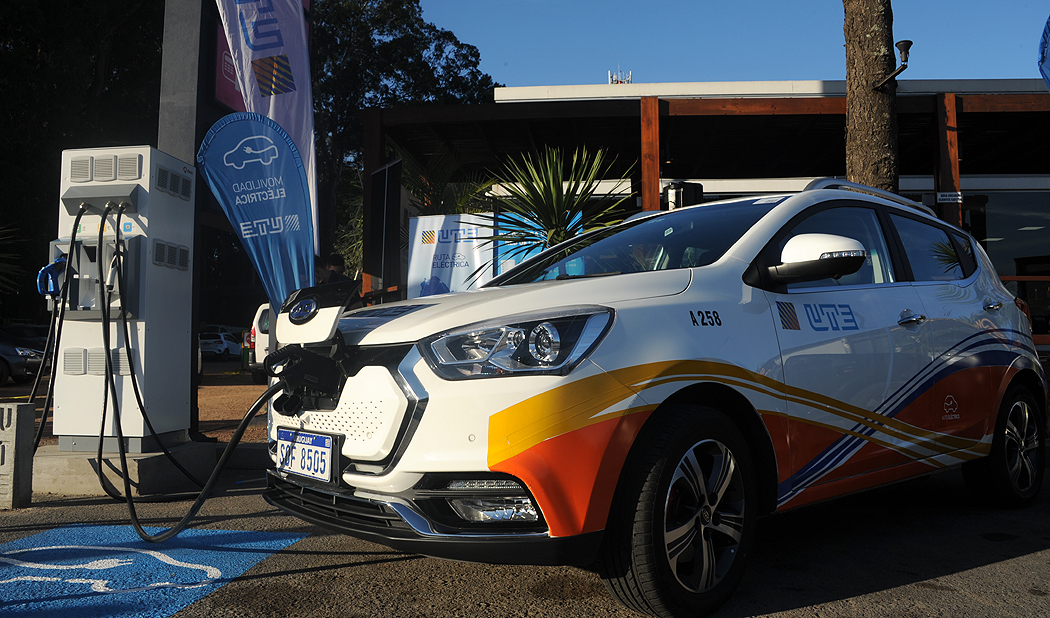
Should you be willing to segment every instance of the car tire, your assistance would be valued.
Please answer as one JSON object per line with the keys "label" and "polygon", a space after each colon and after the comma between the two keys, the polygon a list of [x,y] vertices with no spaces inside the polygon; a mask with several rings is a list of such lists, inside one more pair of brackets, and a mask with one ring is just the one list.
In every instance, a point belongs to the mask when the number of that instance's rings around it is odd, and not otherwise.
{"label": "car tire", "polygon": [[0,359],[0,386],[6,385],[8,378],[11,373],[11,371],[6,361]]}
{"label": "car tire", "polygon": [[617,489],[600,556],[599,570],[610,593],[631,609],[653,615],[674,617],[706,615],[722,605],[740,582],[755,533],[758,506],[755,471],[747,444],[737,427],[724,414],[706,407],[675,406],[645,435],[624,466],[625,472]]}
{"label": "car tire", "polygon": [[1028,389],[1019,385],[1013,385],[1007,390],[999,410],[990,451],[987,457],[964,464],[963,472],[966,485],[975,495],[993,505],[1011,508],[1021,508],[1030,505],[1039,494],[1045,473],[1045,422],[1034,397]]}
{"label": "car tire", "polygon": [[228,348],[224,347],[222,351],[219,355],[219,360],[223,362],[228,361],[230,356]]}

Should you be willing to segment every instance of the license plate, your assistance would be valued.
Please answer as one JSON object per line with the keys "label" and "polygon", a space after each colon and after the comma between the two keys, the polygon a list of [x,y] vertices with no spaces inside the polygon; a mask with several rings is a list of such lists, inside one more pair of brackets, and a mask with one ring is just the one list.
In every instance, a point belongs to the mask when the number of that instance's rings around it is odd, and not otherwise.
{"label": "license plate", "polygon": [[333,440],[331,436],[319,435],[296,430],[278,429],[278,451],[277,470],[320,480],[328,482],[331,478]]}

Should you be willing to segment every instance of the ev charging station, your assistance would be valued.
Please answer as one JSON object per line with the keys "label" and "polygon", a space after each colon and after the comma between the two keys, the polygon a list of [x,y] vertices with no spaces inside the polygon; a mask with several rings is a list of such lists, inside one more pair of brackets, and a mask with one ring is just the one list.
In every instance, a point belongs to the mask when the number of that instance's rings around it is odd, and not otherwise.
{"label": "ev charging station", "polygon": [[[66,268],[70,269],[60,342],[53,365],[55,371],[53,433],[58,436],[60,451],[96,451],[102,438],[104,451],[117,451],[114,403],[106,388],[107,356],[109,357],[126,452],[152,452],[160,447],[189,441],[191,370],[187,345],[191,341],[192,273],[195,167],[148,146],[67,150],[62,153],[58,238],[50,243],[51,260],[66,256]],[[133,368],[149,423],[140,412],[130,374]],[[103,309],[108,297],[108,348],[103,337]],[[129,346],[125,346],[123,319],[127,320]],[[104,403],[109,410],[102,425]],[[119,245],[121,260],[114,260]],[[82,210],[76,230],[72,228]],[[158,438],[148,430],[151,424]],[[119,272],[124,282],[116,281]]]}

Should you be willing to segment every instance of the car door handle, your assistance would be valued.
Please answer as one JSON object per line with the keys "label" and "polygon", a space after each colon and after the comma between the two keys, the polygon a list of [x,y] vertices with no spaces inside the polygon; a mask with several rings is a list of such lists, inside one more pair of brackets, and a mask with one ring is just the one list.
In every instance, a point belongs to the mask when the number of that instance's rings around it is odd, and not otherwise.
{"label": "car door handle", "polygon": [[927,319],[925,315],[915,313],[909,310],[906,310],[901,313],[898,324],[902,326],[916,325],[922,323]]}
{"label": "car door handle", "polygon": [[987,311],[997,311],[1001,309],[1004,304],[1000,301],[992,302],[989,300],[985,300],[986,303],[983,308]]}

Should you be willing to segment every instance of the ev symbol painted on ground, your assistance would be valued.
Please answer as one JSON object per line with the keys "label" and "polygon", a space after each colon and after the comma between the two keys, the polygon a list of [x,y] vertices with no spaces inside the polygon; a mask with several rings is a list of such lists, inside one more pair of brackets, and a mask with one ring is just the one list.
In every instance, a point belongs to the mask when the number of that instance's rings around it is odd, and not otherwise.
{"label": "ev symbol painted on ground", "polygon": [[[0,616],[53,615],[66,617],[93,616],[165,618],[225,585],[271,554],[305,537],[301,534],[230,531],[226,530],[187,530],[164,544],[150,544],[141,540],[132,528],[119,526],[68,526],[51,530],[0,546]],[[146,529],[153,535],[162,529]]]}

